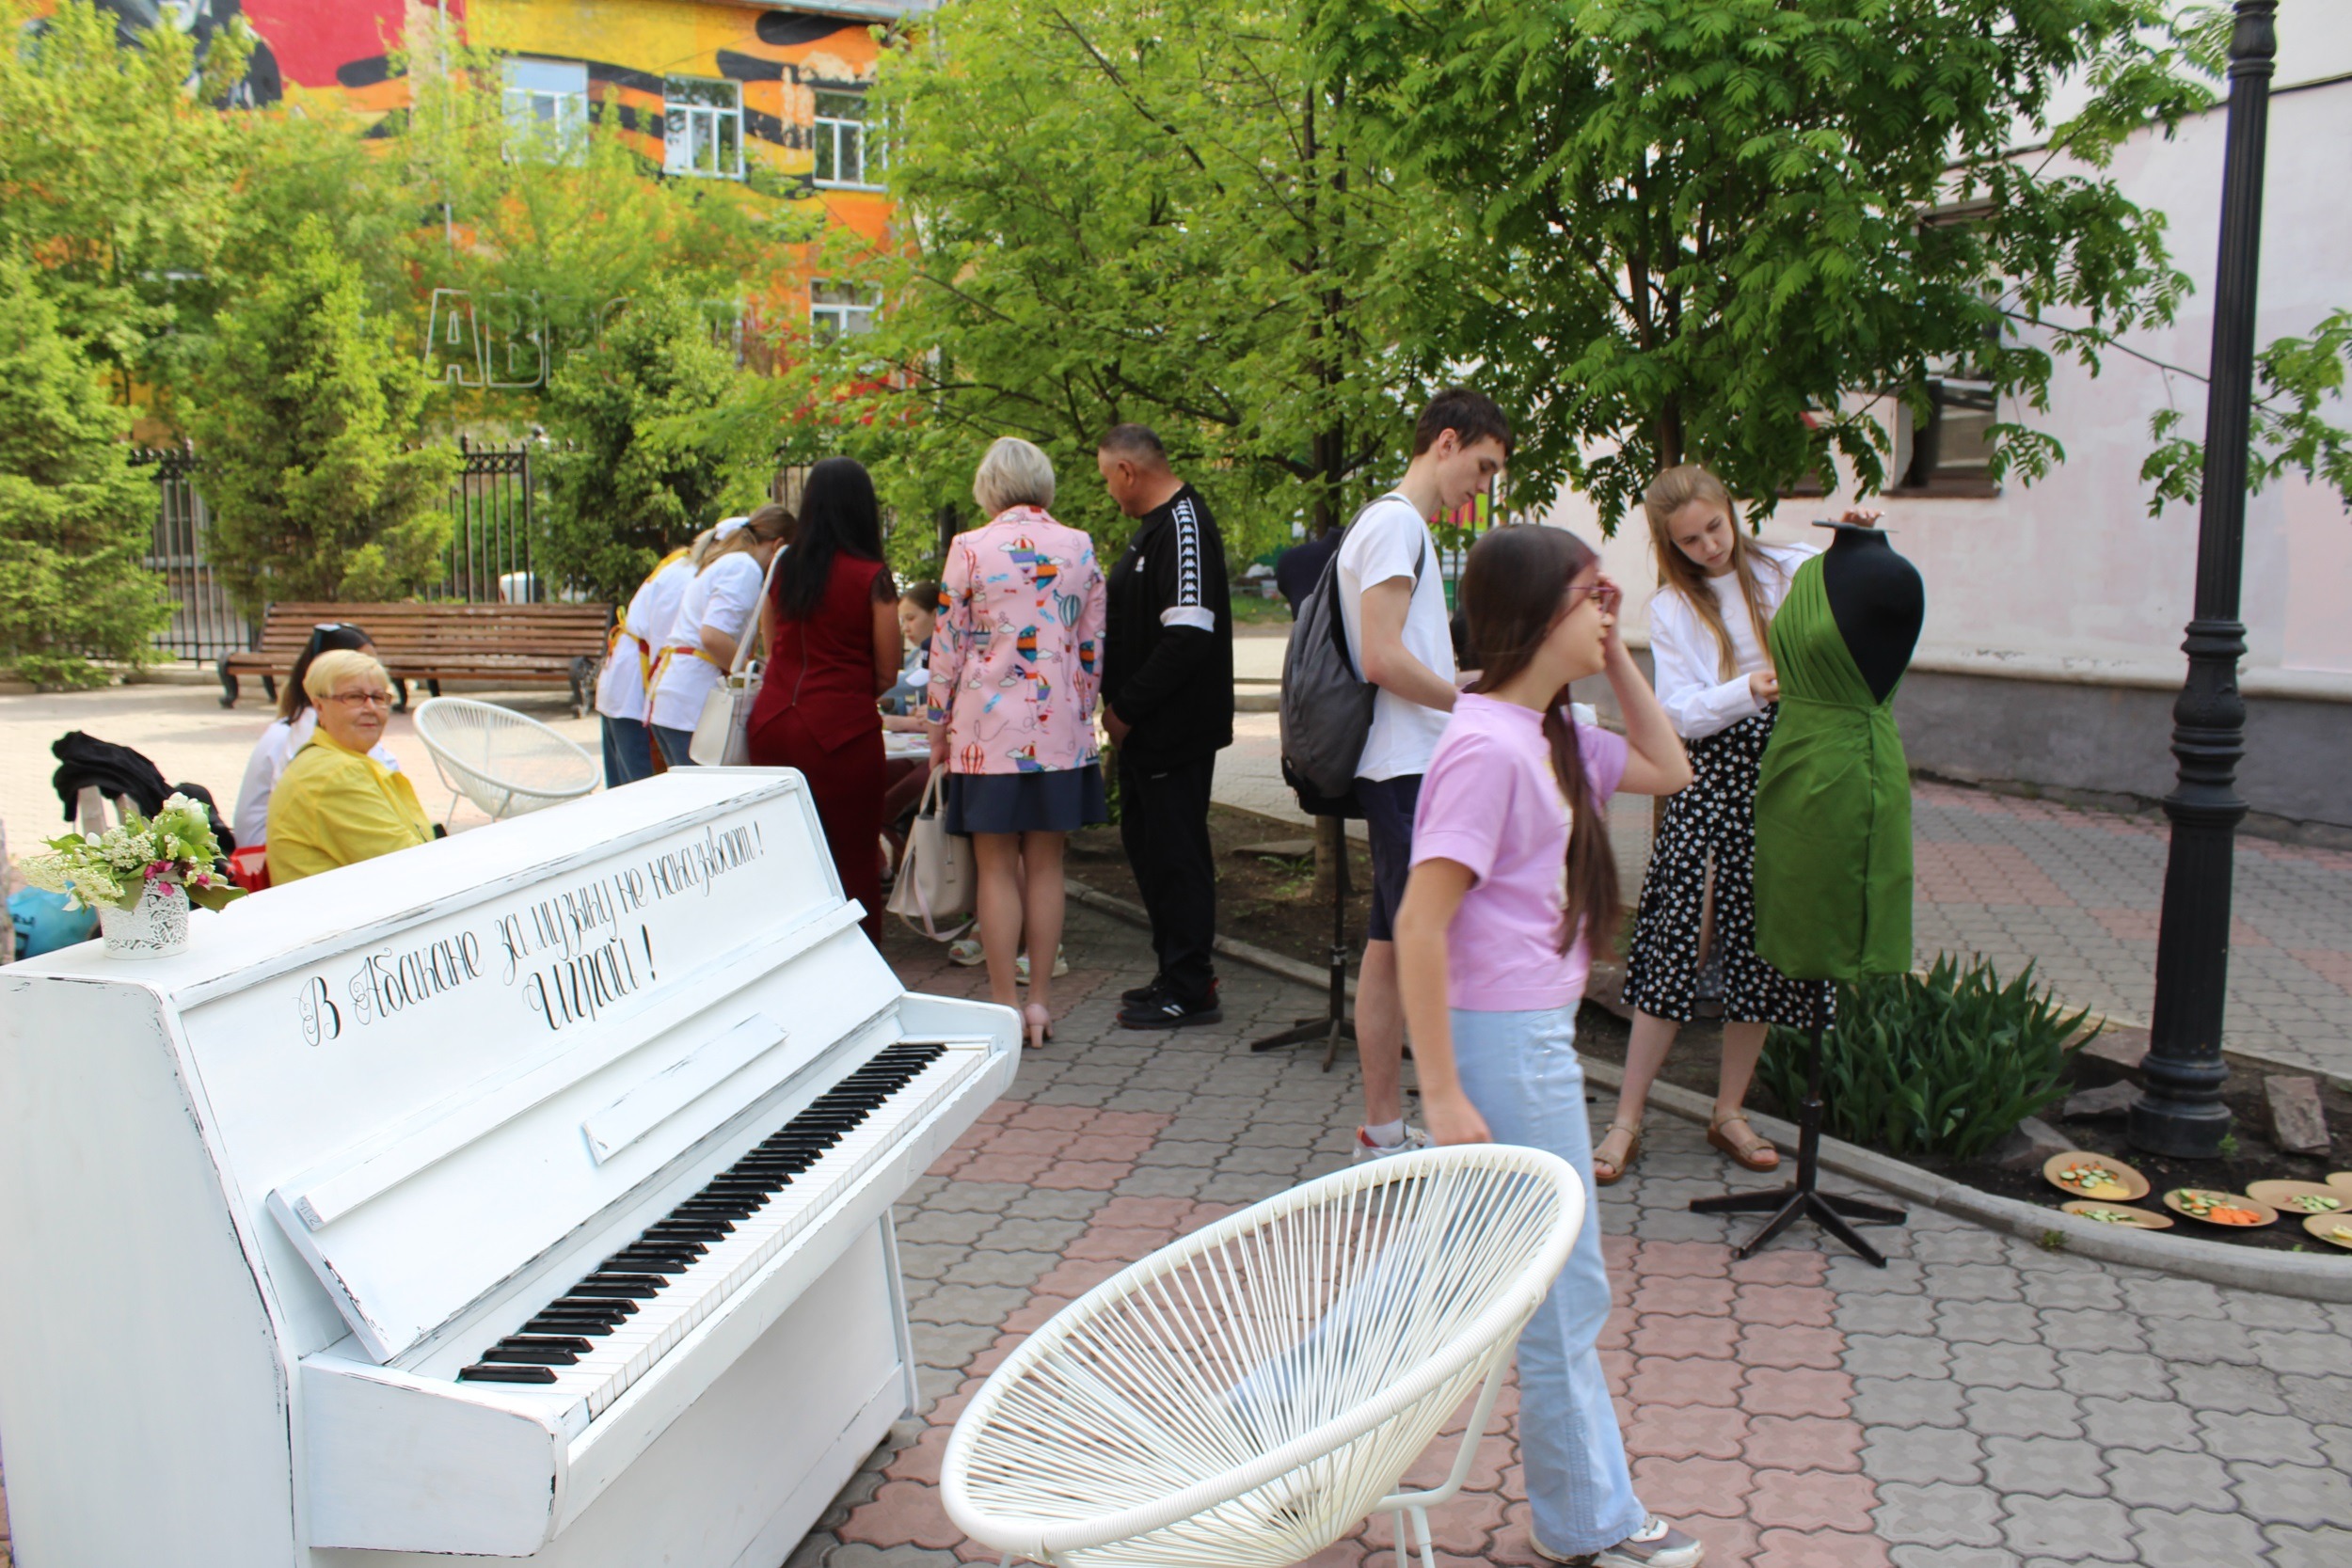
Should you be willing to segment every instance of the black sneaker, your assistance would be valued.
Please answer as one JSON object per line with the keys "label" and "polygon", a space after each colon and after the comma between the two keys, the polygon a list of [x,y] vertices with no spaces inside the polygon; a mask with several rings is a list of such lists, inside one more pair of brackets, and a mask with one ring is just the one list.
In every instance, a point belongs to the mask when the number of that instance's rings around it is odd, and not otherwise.
{"label": "black sneaker", "polygon": [[1123,1006],[1132,1006],[1155,999],[1166,990],[1166,977],[1156,974],[1145,986],[1126,990],[1121,993],[1120,1000]]}
{"label": "black sneaker", "polygon": [[1168,1029],[1222,1022],[1221,1006],[1215,990],[1198,1003],[1188,1003],[1163,989],[1145,998],[1124,1006],[1118,1016],[1118,1026],[1130,1029]]}

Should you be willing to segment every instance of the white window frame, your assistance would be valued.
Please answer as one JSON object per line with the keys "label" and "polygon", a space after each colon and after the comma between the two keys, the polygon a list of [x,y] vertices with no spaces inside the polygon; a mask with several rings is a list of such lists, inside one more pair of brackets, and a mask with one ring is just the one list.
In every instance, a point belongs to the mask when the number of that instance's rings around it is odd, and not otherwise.
{"label": "white window frame", "polygon": [[589,126],[588,71],[585,62],[509,55],[502,63],[504,116],[507,127],[506,156],[511,159],[523,155],[550,156],[556,161],[571,161],[584,154]]}
{"label": "white window frame", "polygon": [[[699,178],[742,179],[744,126],[739,83],[725,79],[670,75],[664,79],[664,170],[667,174]],[[713,97],[725,98],[725,104],[701,101]],[[701,154],[702,148],[708,148],[707,159]]]}
{"label": "white window frame", "polygon": [[[882,144],[864,108],[869,101],[863,87],[818,87],[812,94],[815,106],[811,135],[814,183],[821,188],[872,190],[884,188],[873,175],[883,166]],[[827,100],[854,100],[861,107],[856,117],[826,113]],[[856,178],[842,178],[841,171],[848,166],[845,152],[855,159]],[[834,172],[822,172],[829,162]]]}
{"label": "white window frame", "polygon": [[882,302],[880,292],[854,286],[818,281],[810,283],[810,316],[812,338],[822,343],[870,333]]}

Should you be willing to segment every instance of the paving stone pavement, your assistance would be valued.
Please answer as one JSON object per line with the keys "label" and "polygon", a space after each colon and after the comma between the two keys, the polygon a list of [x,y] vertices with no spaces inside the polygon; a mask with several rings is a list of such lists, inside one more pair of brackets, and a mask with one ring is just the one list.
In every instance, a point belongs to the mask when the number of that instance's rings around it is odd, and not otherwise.
{"label": "paving stone pavement", "polygon": [[[1602,1345],[1644,1501],[1703,1537],[1710,1564],[1780,1568],[2032,1568],[2110,1563],[2190,1568],[2344,1568],[2352,1553],[2352,1383],[2336,1370],[2352,1311],[2053,1255],[1931,1212],[1875,1234],[1891,1257],[1883,1273],[1803,1239],[1738,1263],[1729,1251],[1747,1225],[1689,1213],[1690,1197],[1762,1180],[1729,1168],[1687,1123],[1657,1115],[1642,1163],[1598,1204],[1618,1305]],[[1347,1065],[1325,1076],[1311,1053],[1252,1057],[1245,1042],[1314,1010],[1311,991],[1228,965],[1221,1026],[1160,1036],[1116,1029],[1116,992],[1147,966],[1139,932],[1073,908],[1055,1044],[1027,1057],[1012,1092],[911,1191],[898,1215],[925,1409],[870,1458],[786,1568],[917,1568],[989,1558],[946,1520],[935,1487],[949,1429],[972,1392],[1022,1338],[1085,1289],[1179,1234],[1343,1162],[1358,1090]],[[1441,1563],[1532,1565],[1512,1388],[1465,1490],[1433,1517]],[[966,995],[982,991],[977,972],[949,968],[930,945],[895,931],[885,946],[911,987]],[[1319,1554],[1315,1568],[1363,1568],[1388,1560],[1385,1521]],[[1453,1458],[1453,1436],[1442,1438],[1415,1474],[1434,1481]]]}

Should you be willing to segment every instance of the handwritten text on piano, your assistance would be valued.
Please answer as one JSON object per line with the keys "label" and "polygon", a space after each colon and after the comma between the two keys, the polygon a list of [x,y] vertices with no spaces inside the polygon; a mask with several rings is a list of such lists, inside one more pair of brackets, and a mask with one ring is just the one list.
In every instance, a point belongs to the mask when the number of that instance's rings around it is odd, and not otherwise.
{"label": "handwritten text on piano", "polygon": [[305,1042],[316,1046],[342,1037],[346,1017],[362,1026],[453,993],[486,976],[485,956],[496,955],[499,979],[553,1031],[592,1019],[657,978],[655,941],[644,918],[667,901],[707,894],[718,879],[753,863],[765,852],[762,832],[755,818],[731,827],[707,826],[694,838],[660,846],[647,858],[487,916],[487,939],[471,928],[447,933],[405,949],[387,946],[366,955],[345,980],[342,1004],[324,976],[307,976],[298,990],[296,1010]]}

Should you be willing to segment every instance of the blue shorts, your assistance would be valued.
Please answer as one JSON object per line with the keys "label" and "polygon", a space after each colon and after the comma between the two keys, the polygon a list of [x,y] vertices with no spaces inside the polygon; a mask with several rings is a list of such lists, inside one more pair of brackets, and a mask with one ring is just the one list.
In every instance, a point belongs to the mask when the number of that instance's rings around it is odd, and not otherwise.
{"label": "blue shorts", "polygon": [[1409,876],[1414,823],[1422,775],[1413,774],[1379,781],[1359,778],[1355,781],[1355,795],[1366,820],[1373,876],[1373,885],[1367,933],[1370,941],[1393,942],[1393,921]]}

